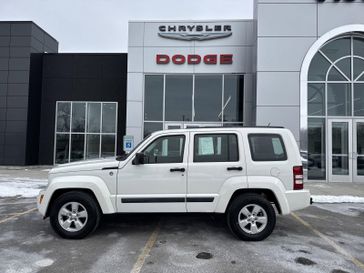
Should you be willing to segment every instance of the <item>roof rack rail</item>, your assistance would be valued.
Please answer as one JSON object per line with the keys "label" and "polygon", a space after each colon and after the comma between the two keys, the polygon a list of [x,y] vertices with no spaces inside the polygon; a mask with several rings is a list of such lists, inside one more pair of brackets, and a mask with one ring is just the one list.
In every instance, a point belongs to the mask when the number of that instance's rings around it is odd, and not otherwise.
{"label": "roof rack rail", "polygon": [[214,129],[215,128],[266,128],[279,129],[283,129],[286,127],[280,126],[253,126],[235,125],[223,125],[221,126],[200,126],[185,128],[188,129],[197,129],[210,128]]}

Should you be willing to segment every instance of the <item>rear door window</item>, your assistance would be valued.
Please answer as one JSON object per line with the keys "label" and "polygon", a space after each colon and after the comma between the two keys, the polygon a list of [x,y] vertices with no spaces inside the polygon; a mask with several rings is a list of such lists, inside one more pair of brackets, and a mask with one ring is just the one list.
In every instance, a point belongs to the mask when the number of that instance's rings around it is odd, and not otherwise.
{"label": "rear door window", "polygon": [[238,140],[236,134],[197,134],[194,138],[194,162],[230,162],[239,161],[239,157]]}
{"label": "rear door window", "polygon": [[277,134],[249,134],[248,136],[251,154],[253,161],[283,161],[287,160],[287,156],[286,151],[283,140],[281,136]]}

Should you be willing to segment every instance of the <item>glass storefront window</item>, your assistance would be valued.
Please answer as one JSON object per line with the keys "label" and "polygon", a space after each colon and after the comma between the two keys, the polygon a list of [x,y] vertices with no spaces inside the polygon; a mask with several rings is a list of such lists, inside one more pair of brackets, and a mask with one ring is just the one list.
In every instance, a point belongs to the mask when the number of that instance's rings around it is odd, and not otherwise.
{"label": "glass storefront window", "polygon": [[182,128],[206,126],[218,126],[230,125],[242,126],[244,119],[243,113],[244,109],[244,75],[222,74],[198,74],[194,75],[174,74],[164,74],[162,75],[145,75],[144,106],[144,136],[145,136],[157,130],[176,128]]}
{"label": "glass storefront window", "polygon": [[116,131],[116,104],[114,103],[103,103],[102,108],[102,133],[115,133]]}
{"label": "glass storefront window", "polygon": [[101,117],[101,104],[99,103],[88,103],[87,112],[88,119],[87,120],[87,132],[92,133],[100,133]]}
{"label": "glass storefront window", "polygon": [[345,81],[347,80],[341,71],[340,71],[336,68],[335,67],[331,67],[331,68],[328,74],[328,81]]}
{"label": "glass storefront window", "polygon": [[310,66],[308,77],[309,81],[322,81],[326,80],[326,73],[330,66],[330,62],[319,52],[318,52],[313,59]]}
{"label": "glass storefront window", "polygon": [[342,57],[347,56],[351,54],[351,38],[349,37],[343,37],[345,38],[341,38],[331,41],[324,46],[322,47],[321,51],[333,62],[341,58]]}
{"label": "glass storefront window", "polygon": [[72,127],[71,131],[74,132],[84,132],[85,130],[85,116],[86,104],[84,103],[73,103],[72,108]]}
{"label": "glass storefront window", "polygon": [[98,158],[100,153],[100,135],[98,134],[90,134],[86,135],[86,159],[91,159]]}
{"label": "glass storefront window", "polygon": [[144,125],[144,138],[153,132],[161,130],[163,130],[163,123],[161,122],[145,122]]}
{"label": "glass storefront window", "polygon": [[327,108],[328,116],[351,116],[351,84],[331,83],[327,85]]}
{"label": "glass storefront window", "polygon": [[241,75],[224,75],[224,93],[223,110],[223,114],[224,122],[239,122],[243,121],[243,108],[244,84],[244,77]]}
{"label": "glass storefront window", "polygon": [[326,105],[325,98],[325,85],[323,84],[315,84],[311,83],[308,87],[308,115],[313,116],[324,116],[325,114],[325,103]]}
{"label": "glass storefront window", "polygon": [[[344,82],[346,80],[350,80],[351,78],[351,57],[347,57],[335,63],[335,65],[340,71],[341,75],[345,76],[344,78]],[[331,80],[330,77],[329,75],[329,80]]]}
{"label": "glass storefront window", "polygon": [[84,158],[84,134],[71,134],[71,153],[70,160],[71,162],[76,161],[83,160]]}
{"label": "glass storefront window", "polygon": [[148,120],[157,121],[163,119],[163,111],[160,110],[163,109],[163,84],[164,82],[163,75],[145,75],[145,82],[144,105],[144,120]]}
{"label": "glass storefront window", "polygon": [[102,135],[101,138],[102,138],[101,145],[101,156],[104,157],[110,157],[115,155],[115,135]]}
{"label": "glass storefront window", "polygon": [[[342,156],[350,148],[346,140],[341,137],[347,135],[346,128],[340,126],[349,122],[336,123],[331,120],[343,117],[348,120],[364,116],[364,37],[357,34],[353,34],[336,38],[326,43],[316,54],[312,60],[308,74],[308,92],[307,96],[308,116],[308,129],[307,133],[308,147],[308,179],[326,179],[326,158],[332,158],[331,166],[332,170],[332,175],[342,175],[348,173],[348,157]],[[332,138],[332,146],[337,150],[332,150],[325,152],[325,132],[330,121],[333,124],[332,133],[328,136]]]}
{"label": "glass storefront window", "polygon": [[54,160],[55,164],[66,163],[81,160],[115,155],[116,139],[117,103],[111,102],[104,103],[102,102],[57,102],[55,142],[55,151]]}
{"label": "glass storefront window", "polygon": [[321,118],[310,118],[308,121],[308,157],[307,161],[308,173],[308,179],[318,179],[323,180],[326,178],[325,157],[326,155],[325,150],[326,144],[325,129],[325,119]]}
{"label": "glass storefront window", "polygon": [[354,76],[354,80],[360,81],[364,81],[364,59],[354,58],[353,62]]}
{"label": "glass storefront window", "polygon": [[364,57],[364,37],[354,37],[353,42],[353,52],[355,56],[357,56]]}
{"label": "glass storefront window", "polygon": [[349,175],[349,138],[348,140],[349,135],[348,130],[349,130],[347,122],[332,122],[332,148],[331,152],[332,156],[332,173],[335,175]]}
{"label": "glass storefront window", "polygon": [[357,125],[357,133],[356,137],[357,141],[357,151],[356,149],[357,155],[357,175],[360,176],[364,176],[364,123],[360,122],[358,122]]}
{"label": "glass storefront window", "polygon": [[69,139],[70,135],[68,134],[57,134],[56,137],[55,157],[55,162],[59,164],[65,163],[69,162]]}
{"label": "glass storefront window", "polygon": [[357,83],[355,84],[354,85],[354,115],[357,116],[364,116],[364,83],[361,84]]}
{"label": "glass storefront window", "polygon": [[70,130],[70,119],[71,113],[70,115],[71,107],[71,103],[67,102],[62,102],[57,104],[57,121],[56,130],[59,132],[69,132]]}
{"label": "glass storefront window", "polygon": [[165,75],[165,120],[170,121],[192,121],[192,103],[193,81],[193,75]]}
{"label": "glass storefront window", "polygon": [[196,75],[195,78],[194,108],[194,121],[222,121],[222,75]]}

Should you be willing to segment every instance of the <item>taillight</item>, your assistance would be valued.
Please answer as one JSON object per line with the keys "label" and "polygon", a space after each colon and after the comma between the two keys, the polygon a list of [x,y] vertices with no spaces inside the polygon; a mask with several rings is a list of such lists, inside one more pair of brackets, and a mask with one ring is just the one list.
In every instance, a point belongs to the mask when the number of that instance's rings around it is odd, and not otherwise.
{"label": "taillight", "polygon": [[301,166],[294,166],[293,169],[293,189],[296,190],[302,190],[304,188],[303,181],[303,167]]}

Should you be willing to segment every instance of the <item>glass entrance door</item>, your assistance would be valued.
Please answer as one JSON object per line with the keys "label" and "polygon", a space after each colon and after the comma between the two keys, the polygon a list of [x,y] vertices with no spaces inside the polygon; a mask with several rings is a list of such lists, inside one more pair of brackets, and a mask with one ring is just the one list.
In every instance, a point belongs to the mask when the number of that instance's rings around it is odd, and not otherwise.
{"label": "glass entrance door", "polygon": [[351,182],[353,178],[353,171],[352,148],[352,121],[343,119],[328,120],[328,150],[329,182]]}
{"label": "glass entrance door", "polygon": [[355,119],[353,123],[353,156],[353,182],[364,182],[364,119]]}

